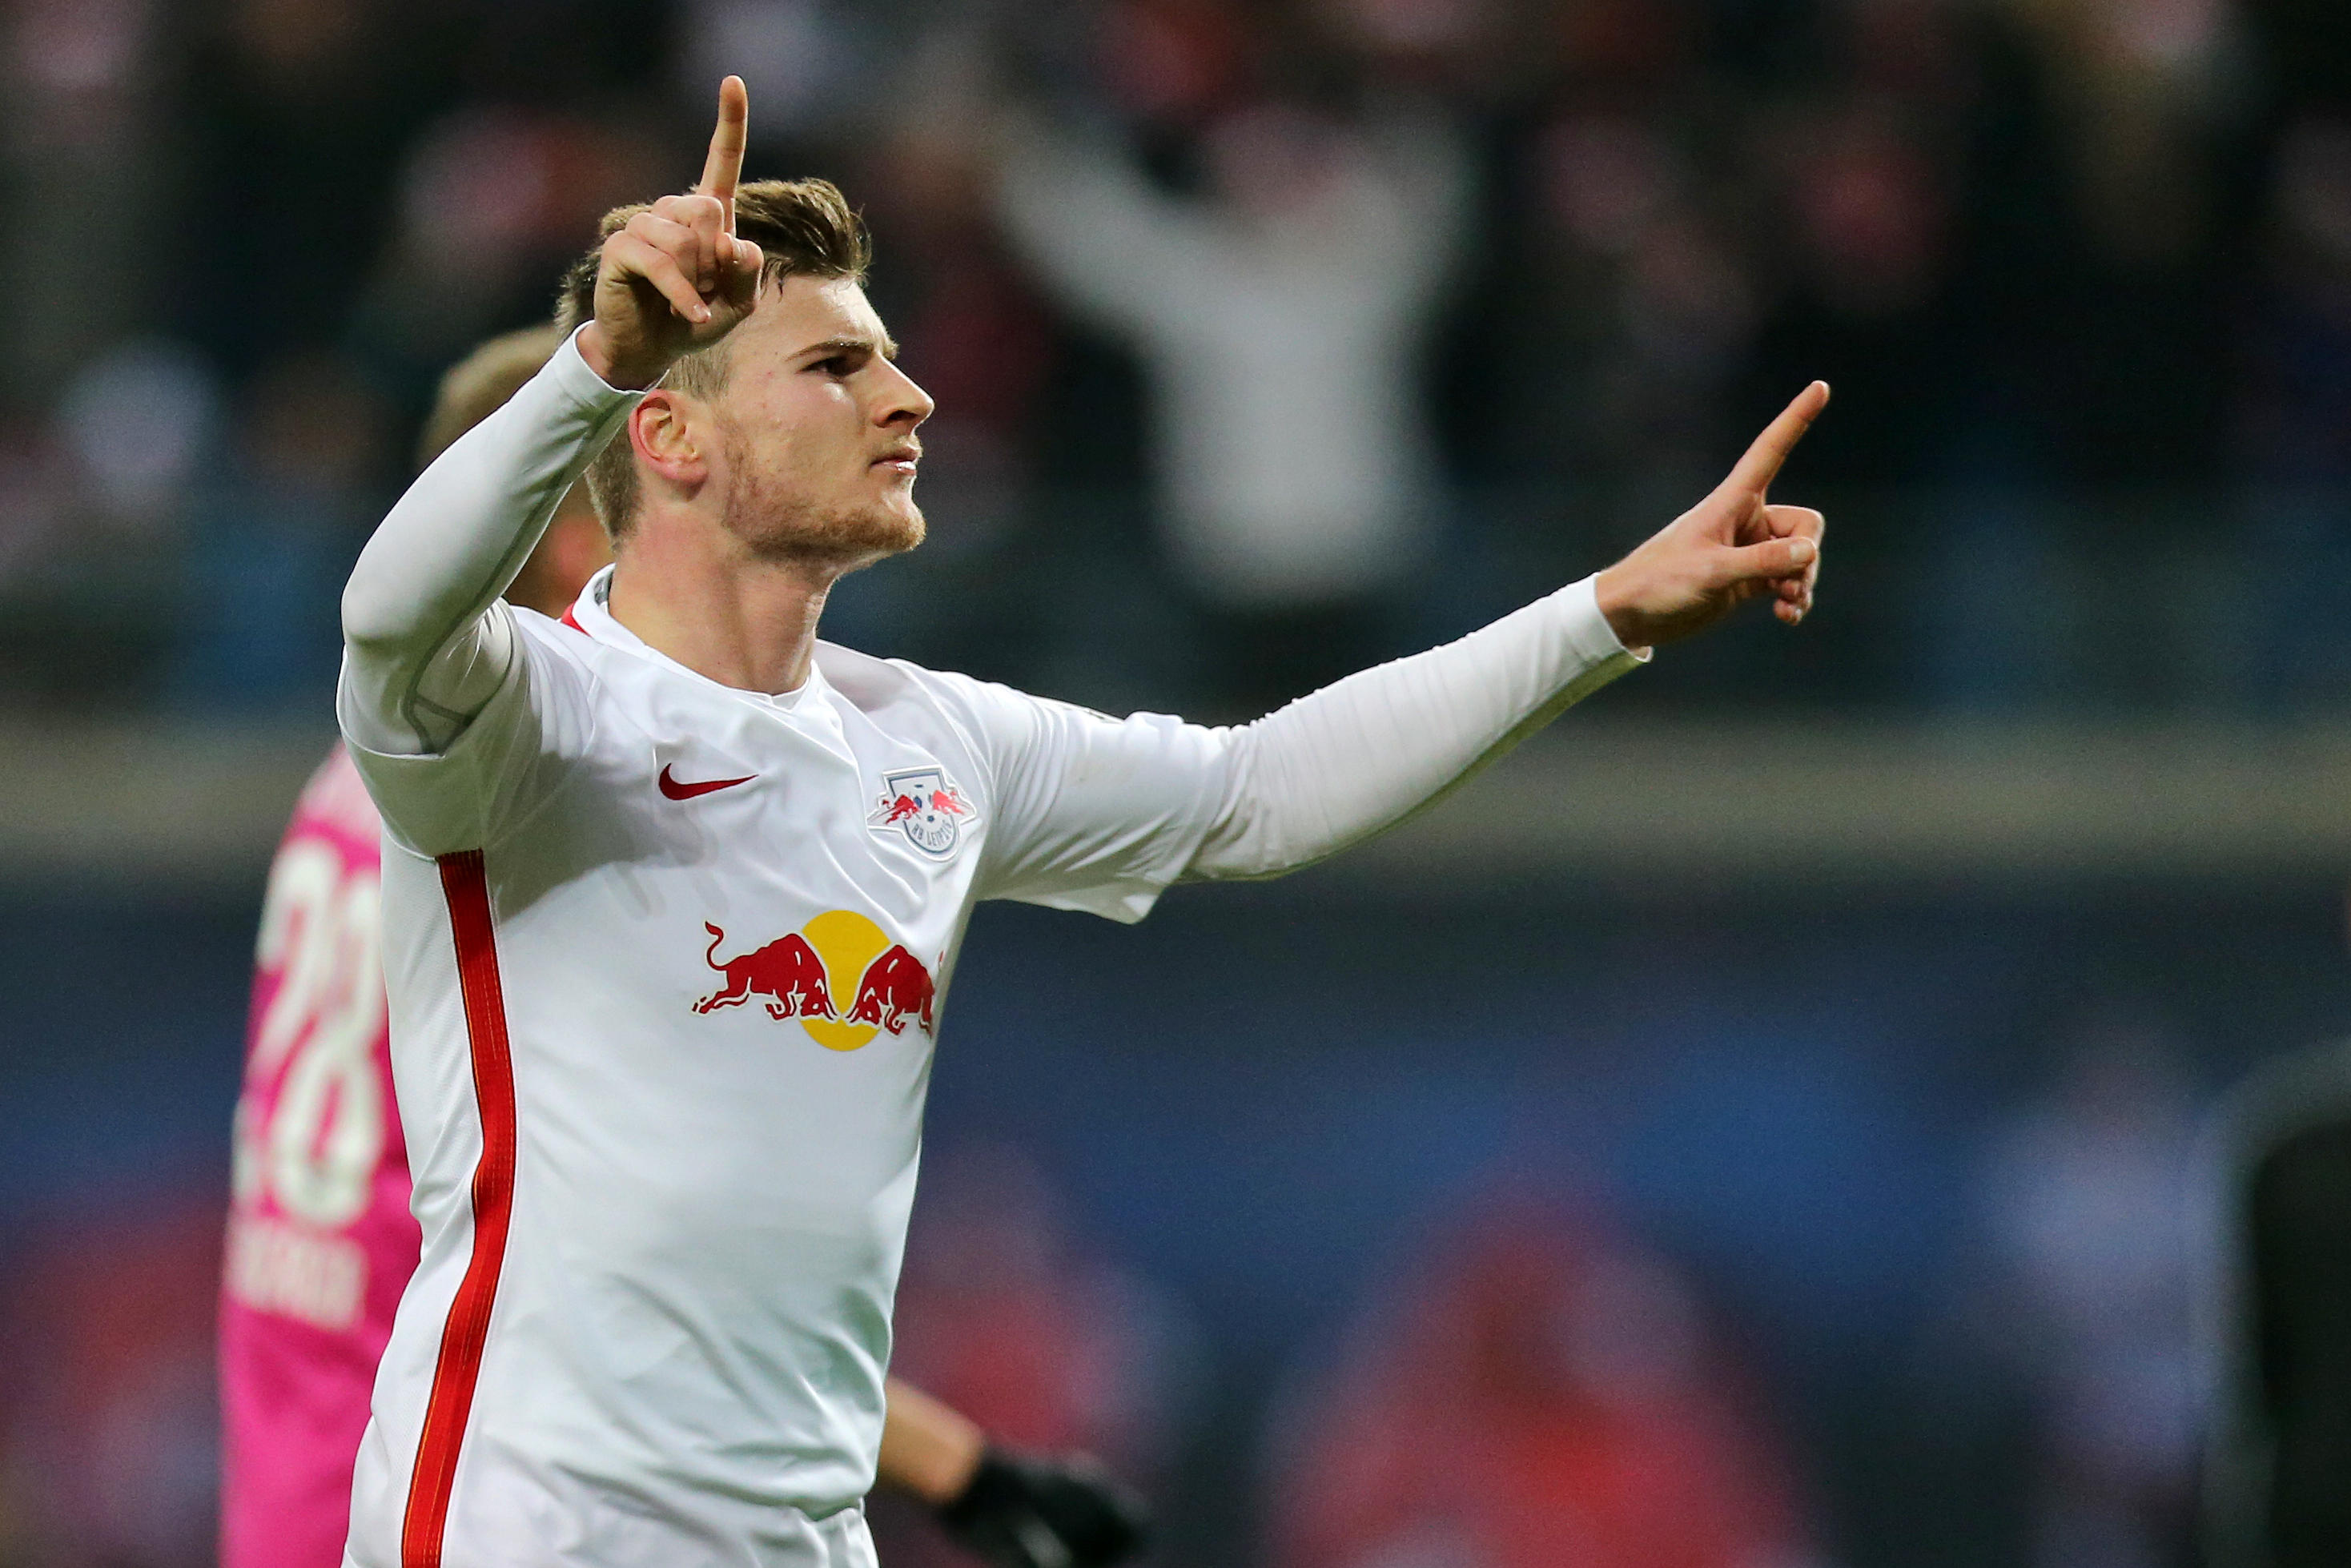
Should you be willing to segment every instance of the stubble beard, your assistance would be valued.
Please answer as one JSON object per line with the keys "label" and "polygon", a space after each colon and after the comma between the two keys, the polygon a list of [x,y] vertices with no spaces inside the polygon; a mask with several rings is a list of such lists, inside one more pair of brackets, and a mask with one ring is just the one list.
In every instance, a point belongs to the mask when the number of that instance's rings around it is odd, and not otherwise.
{"label": "stubble beard", "polygon": [[897,500],[829,507],[795,495],[753,465],[738,431],[726,432],[733,484],[726,502],[724,527],[763,559],[810,563],[848,570],[917,548],[926,536],[926,523],[910,493]]}

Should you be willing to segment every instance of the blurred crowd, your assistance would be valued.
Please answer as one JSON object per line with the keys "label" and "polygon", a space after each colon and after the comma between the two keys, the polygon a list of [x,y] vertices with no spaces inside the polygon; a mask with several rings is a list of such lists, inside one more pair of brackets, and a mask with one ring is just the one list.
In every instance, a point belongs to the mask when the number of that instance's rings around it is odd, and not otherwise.
{"label": "blurred crowd", "polygon": [[0,9],[0,189],[20,218],[0,241],[0,309],[17,363],[0,392],[0,690],[8,700],[281,713],[314,710],[331,677],[334,591],[363,531],[404,479],[413,431],[436,372],[482,334],[537,319],[601,209],[690,179],[720,73],[751,82],[754,173],[824,172],[845,185],[878,233],[874,296],[938,405],[922,486],[935,540],[914,559],[843,587],[834,636],[1102,703],[1246,711],[1371,658],[1460,630],[1595,565],[1708,486],[1759,420],[1815,374],[1840,397],[1789,481],[1836,512],[1845,599],[1800,652],[1759,636],[1700,656],[1667,696],[1789,685],[1820,700],[1968,709],[2061,705],[2338,710],[2351,693],[2351,637],[2324,608],[2351,549],[2351,23],[2324,0],[11,0]]}
{"label": "blurred crowd", "polygon": [[[873,296],[940,411],[925,431],[925,549],[841,586],[829,635],[1101,705],[1245,714],[1376,657],[1450,634],[1586,571],[1693,499],[1787,393],[1822,375],[1839,399],[1788,479],[1835,519],[1827,611],[1796,640],[1759,626],[1660,664],[1646,701],[1808,700],[1936,712],[2088,706],[2299,715],[2351,710],[2351,8],[2331,0],[0,0],[0,335],[17,360],[0,385],[0,706],[327,724],[343,573],[401,484],[435,377],[479,337],[539,318],[601,211],[692,178],[722,72],[749,79],[755,174],[821,172],[843,183],[877,233]],[[1707,1117],[1790,1104],[1785,1166],[1850,1141],[1858,1178],[1792,1198],[1791,1247],[1737,1279],[1661,1198],[1578,1181],[1456,1192],[1310,1339],[1235,1370],[1171,1291],[1131,1270],[1040,1161],[992,1146],[933,1158],[906,1265],[899,1368],[1019,1444],[1095,1450],[1175,1509],[1167,1561],[1229,1562],[1236,1539],[1282,1568],[1540,1568],[1567,1538],[1593,1568],[1764,1568],[1929,1559],[1853,1547],[1871,1468],[1803,1367],[1931,1361],[1939,1392],[1872,1429],[2027,1458],[1968,1494],[1979,1562],[2171,1568],[2187,1537],[2202,1368],[2192,1331],[2194,1056],[2158,1021],[2101,1017],[2030,1045],[2064,1065],[1960,1133],[1959,1241],[1918,1205],[1865,1116],[1669,1057],[1657,1148],[1719,1213],[1767,1206],[1780,1167],[1699,1145]],[[11,1228],[0,1292],[0,1563],[179,1565],[209,1551],[216,1212],[185,1192]],[[1802,1250],[1834,1231],[1888,1275],[1929,1254],[1951,1272],[1895,1343],[1834,1299],[1868,1292]],[[879,1515],[889,1562],[951,1562],[921,1518]],[[1973,1409],[1997,1440],[1914,1427]]]}

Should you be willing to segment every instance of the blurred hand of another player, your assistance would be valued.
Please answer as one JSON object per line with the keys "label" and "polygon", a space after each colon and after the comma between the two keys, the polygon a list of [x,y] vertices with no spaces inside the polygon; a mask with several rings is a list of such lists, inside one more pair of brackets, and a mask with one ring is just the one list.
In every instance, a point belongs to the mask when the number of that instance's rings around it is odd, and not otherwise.
{"label": "blurred hand of another player", "polygon": [[1768,503],[1767,489],[1786,458],[1830,399],[1826,383],[1814,382],[1759,436],[1724,482],[1701,502],[1600,575],[1595,586],[1601,611],[1625,646],[1637,649],[1682,638],[1707,628],[1749,600],[1770,596],[1779,620],[1794,626],[1810,609],[1818,573],[1824,519],[1817,510]]}
{"label": "blurred hand of another player", "polygon": [[595,288],[593,319],[580,337],[580,355],[609,385],[632,390],[652,386],[678,357],[716,343],[745,319],[755,306],[764,257],[756,244],[735,237],[735,201],[747,139],[748,94],[740,78],[730,76],[721,84],[718,118],[701,181],[690,193],[663,197],[604,241]]}
{"label": "blurred hand of another player", "polygon": [[1083,1458],[1047,1458],[990,1449],[963,1495],[937,1510],[939,1520],[957,1541],[996,1568],[1108,1568],[1134,1555],[1144,1543],[1145,1523],[1142,1503],[1096,1464]]}

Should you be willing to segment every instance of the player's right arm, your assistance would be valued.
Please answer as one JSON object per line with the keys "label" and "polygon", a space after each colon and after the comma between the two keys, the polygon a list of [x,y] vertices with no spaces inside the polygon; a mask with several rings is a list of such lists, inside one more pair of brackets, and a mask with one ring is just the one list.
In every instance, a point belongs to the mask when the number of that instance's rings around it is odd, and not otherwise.
{"label": "player's right arm", "polygon": [[751,311],[762,263],[758,246],[734,237],[733,203],[746,133],[747,104],[740,79],[727,78],[704,179],[693,193],[663,198],[607,239],[601,253],[592,319],[507,405],[452,445],[403,496],[364,549],[342,597],[347,660],[340,706],[345,730],[364,751],[395,758],[444,753],[507,685],[517,661],[512,621],[499,600],[574,481],[678,356],[715,343]]}

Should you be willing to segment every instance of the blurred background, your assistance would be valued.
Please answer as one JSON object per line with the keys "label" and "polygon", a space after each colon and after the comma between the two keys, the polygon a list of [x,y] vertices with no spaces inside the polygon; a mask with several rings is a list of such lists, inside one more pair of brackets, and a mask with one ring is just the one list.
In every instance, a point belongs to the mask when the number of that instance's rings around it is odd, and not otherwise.
{"label": "blurred background", "polygon": [[[1011,906],[982,912],[938,1061],[925,1185],[908,1260],[898,1366],[1017,1443],[1099,1451],[1157,1500],[1165,1564],[1420,1568],[2184,1564],[2211,1367],[2194,1307],[2211,1260],[2198,1152],[2217,1096],[2267,1058],[2351,1030],[2351,8],[2305,0],[0,0],[0,1564],[152,1568],[209,1562],[214,1526],[213,1314],[256,912],[277,829],[331,733],[337,591],[364,534],[399,487],[437,374],[482,335],[540,319],[600,211],[692,179],[721,73],[749,79],[755,175],[825,173],[864,208],[879,244],[872,293],[940,411],[925,433],[928,546],[839,590],[830,637],[1104,707],[1246,718],[1361,664],[1443,640],[1604,564],[1710,486],[1760,423],[1814,375],[1838,396],[1781,486],[1833,518],[1821,609],[1795,635],[1758,618],[1664,655],[1432,814],[1366,852],[1274,886],[1180,891],[1139,931]],[[958,1562],[910,1511],[876,1505],[889,1563]]]}

